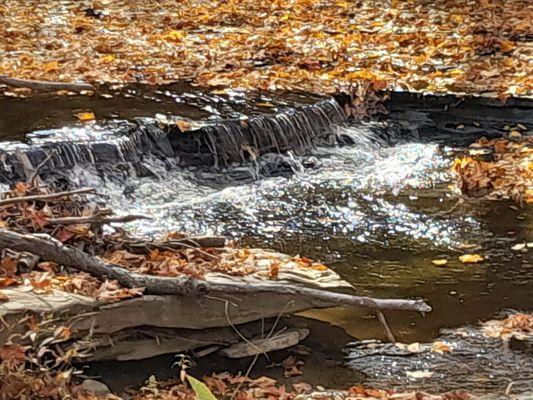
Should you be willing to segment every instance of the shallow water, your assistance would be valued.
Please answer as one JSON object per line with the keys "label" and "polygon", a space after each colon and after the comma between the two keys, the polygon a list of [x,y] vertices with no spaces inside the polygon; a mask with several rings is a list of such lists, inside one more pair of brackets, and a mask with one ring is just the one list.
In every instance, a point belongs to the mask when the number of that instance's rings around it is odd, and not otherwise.
{"label": "shallow water", "polygon": [[[532,241],[530,208],[514,210],[510,202],[466,201],[453,190],[450,168],[454,154],[461,150],[432,143],[399,142],[386,143],[374,136],[363,126],[343,128],[355,141],[354,146],[319,148],[307,157],[284,156],[294,170],[286,176],[266,177],[240,183],[231,179],[234,169],[222,173],[175,169],[169,172],[155,163],[150,167],[159,172],[160,179],[146,178],[129,180],[125,196],[121,187],[99,181],[99,188],[110,196],[110,205],[121,212],[149,214],[154,220],[133,223],[128,226],[139,234],[157,235],[173,229],[201,233],[218,233],[230,236],[247,245],[269,247],[292,254],[300,254],[324,261],[356,287],[357,293],[385,297],[425,298],[435,309],[426,316],[401,312],[388,313],[387,317],[398,340],[406,343],[435,340],[440,329],[461,326],[492,318],[503,309],[533,310],[533,266],[526,254],[510,250],[512,244]],[[372,314],[360,310],[336,308],[310,311],[302,314],[339,326],[356,339],[386,339],[382,329]],[[360,373],[346,374],[334,369],[336,376],[322,375],[309,366],[318,383],[337,387],[361,382]],[[462,264],[457,257],[468,252],[481,253],[487,260],[480,264]],[[469,380],[461,388],[478,391],[490,388],[482,381]],[[332,340],[339,349],[349,344],[346,338],[333,332]],[[450,261],[446,267],[436,267],[430,261],[437,258],[446,258]],[[454,389],[454,382],[442,378],[433,385]],[[358,365],[351,360],[358,354],[347,347],[346,360],[348,365]],[[214,364],[223,369],[231,369],[236,366],[219,361]],[[253,178],[256,165],[244,169]],[[87,180],[96,178],[90,172],[84,171]],[[395,374],[393,369],[382,372]]]}
{"label": "shallow water", "polygon": [[[430,341],[436,338],[440,329],[460,326],[491,318],[506,308],[529,311],[533,309],[533,266],[528,254],[510,250],[514,243],[532,242],[531,208],[515,209],[510,202],[466,201],[454,191],[450,167],[455,153],[462,150],[426,141],[383,139],[375,134],[374,123],[335,128],[355,142],[349,146],[317,148],[306,156],[268,154],[245,166],[233,166],[221,171],[195,168],[183,169],[172,159],[162,160],[145,157],[142,162],[154,175],[137,179],[133,170],[125,183],[113,182],[86,165],[62,172],[74,183],[96,187],[107,196],[107,205],[121,213],[149,215],[153,220],[131,223],[127,227],[139,234],[150,236],[164,234],[170,230],[224,234],[246,245],[270,248],[322,260],[353,284],[359,294],[386,297],[425,298],[434,310],[426,316],[400,312],[390,313],[387,317],[398,340],[403,342]],[[337,308],[311,311],[304,314],[340,326],[356,339],[385,338],[382,328],[371,313],[359,310]],[[77,140],[108,140],[108,125],[101,130],[96,125],[90,129],[44,131],[25,136],[28,143],[37,144],[76,136]],[[480,253],[487,259],[482,264],[460,264],[458,256],[468,252]],[[350,342],[344,335],[332,334],[331,340],[340,349]],[[360,375],[347,373],[342,379],[346,386],[359,382]],[[437,267],[430,262],[437,258],[449,259],[447,267]],[[326,386],[341,386],[332,376],[330,381],[319,381]],[[347,359],[353,356],[348,348]]]}
{"label": "shallow water", "polygon": [[[293,167],[292,174],[254,179],[260,166],[243,167],[241,173],[251,178],[244,181],[234,180],[236,169],[219,172],[175,168],[169,171],[155,160],[148,165],[160,178],[132,178],[123,186],[103,181],[86,168],[73,172],[81,184],[95,185],[109,197],[110,206],[122,213],[139,213],[149,215],[153,220],[131,223],[128,228],[147,236],[163,234],[169,230],[223,234],[252,246],[268,247],[292,254],[299,254],[322,260],[336,270],[362,294],[392,297],[423,297],[434,307],[434,312],[424,317],[407,313],[392,313],[389,318],[399,340],[407,342],[434,338],[440,328],[460,325],[491,317],[503,308],[533,309],[532,286],[533,268],[526,254],[510,250],[512,244],[531,241],[531,223],[528,216],[529,209],[512,210],[506,202],[465,201],[450,186],[453,180],[449,171],[453,156],[459,150],[432,143],[386,143],[371,134],[365,126],[341,128],[355,140],[355,144],[343,147],[319,148],[306,157],[283,156],[284,161]],[[341,326],[357,338],[384,337],[381,328],[370,316],[358,311],[335,309],[306,313]],[[458,256],[467,252],[477,252],[488,258],[485,263],[468,265],[459,262]],[[435,258],[449,258],[448,266],[438,268],[430,263]],[[272,156],[269,162],[282,156]]]}

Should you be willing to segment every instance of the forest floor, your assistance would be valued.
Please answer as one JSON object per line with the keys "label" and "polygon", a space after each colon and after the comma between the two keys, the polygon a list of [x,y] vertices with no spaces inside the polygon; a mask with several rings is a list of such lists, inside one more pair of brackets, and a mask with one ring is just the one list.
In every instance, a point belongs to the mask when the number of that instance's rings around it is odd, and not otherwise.
{"label": "forest floor", "polygon": [[531,4],[528,0],[509,1],[497,0],[380,1],[372,0],[348,1],[279,0],[179,1],[170,0],[133,2],[104,0],[28,2],[5,0],[0,6],[0,73],[15,78],[38,79],[57,81],[118,82],[143,82],[159,84],[188,79],[200,85],[269,90],[303,90],[308,92],[329,93],[360,82],[371,83],[374,88],[445,93],[489,94],[502,97],[531,95],[533,87]]}

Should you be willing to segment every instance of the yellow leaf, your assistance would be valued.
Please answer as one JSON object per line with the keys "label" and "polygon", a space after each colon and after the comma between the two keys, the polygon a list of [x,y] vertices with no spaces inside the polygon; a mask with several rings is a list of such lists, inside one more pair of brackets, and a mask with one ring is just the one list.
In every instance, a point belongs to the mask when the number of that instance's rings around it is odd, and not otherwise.
{"label": "yellow leaf", "polygon": [[187,35],[184,31],[171,30],[162,35],[162,39],[172,42],[181,42],[183,38],[185,38]]}
{"label": "yellow leaf", "polygon": [[49,62],[43,65],[43,68],[44,72],[50,72],[59,70],[59,66],[57,61],[52,61],[54,62]]}
{"label": "yellow leaf", "polygon": [[483,261],[484,261],[484,257],[478,254],[466,254],[461,256],[460,255],[459,260],[463,263],[479,263]]}
{"label": "yellow leaf", "polygon": [[192,127],[190,123],[184,120],[180,120],[176,121],[176,124],[179,128],[181,132],[185,132],[191,129]]}
{"label": "yellow leaf", "polygon": [[87,121],[94,120],[95,118],[95,114],[92,112],[81,112],[74,115],[81,121]]}
{"label": "yellow leaf", "polygon": [[438,266],[442,266],[447,265],[448,261],[449,260],[443,259],[436,259],[431,261],[433,265]]}
{"label": "yellow leaf", "polygon": [[110,63],[114,61],[115,60],[115,56],[113,55],[107,55],[101,58],[100,57],[100,62],[105,63]]}

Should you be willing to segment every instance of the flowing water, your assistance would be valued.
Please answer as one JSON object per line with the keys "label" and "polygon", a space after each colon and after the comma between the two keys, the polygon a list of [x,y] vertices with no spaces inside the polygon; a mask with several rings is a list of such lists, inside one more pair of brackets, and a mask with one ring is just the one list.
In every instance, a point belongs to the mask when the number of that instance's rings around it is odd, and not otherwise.
{"label": "flowing water", "polygon": [[[253,155],[246,164],[221,166],[217,169],[200,166],[181,166],[177,158],[146,155],[139,161],[150,174],[140,174],[132,168],[126,181],[118,181],[103,173],[93,164],[76,164],[62,173],[72,184],[94,186],[107,197],[108,205],[120,213],[146,214],[153,219],[129,224],[128,228],[141,235],[154,236],[173,230],[227,235],[245,245],[265,247],[322,260],[353,284],[359,294],[387,297],[425,298],[435,310],[426,316],[399,312],[388,315],[392,328],[401,342],[433,341],[441,329],[461,326],[492,318],[504,309],[531,311],[533,307],[533,266],[527,253],[512,251],[513,244],[533,241],[530,208],[516,208],[512,203],[464,200],[454,189],[450,167],[454,157],[462,149],[445,143],[406,137],[394,137],[375,133],[384,131],[381,122],[354,124],[334,123],[329,127],[337,138],[344,138],[344,146],[321,145],[305,152]],[[340,326],[356,339],[385,338],[381,327],[367,311],[337,308],[326,310],[311,311],[304,314]],[[475,252],[484,256],[486,261],[479,264],[462,264],[457,258],[462,254]],[[58,131],[31,135],[32,144],[58,136]],[[91,140],[104,140],[97,130],[89,133],[80,130],[79,137],[91,134]],[[436,267],[430,261],[439,258],[449,259],[448,266]],[[305,129],[295,126],[296,138]],[[336,343],[340,349],[349,343]],[[347,361],[352,357],[348,347]]]}

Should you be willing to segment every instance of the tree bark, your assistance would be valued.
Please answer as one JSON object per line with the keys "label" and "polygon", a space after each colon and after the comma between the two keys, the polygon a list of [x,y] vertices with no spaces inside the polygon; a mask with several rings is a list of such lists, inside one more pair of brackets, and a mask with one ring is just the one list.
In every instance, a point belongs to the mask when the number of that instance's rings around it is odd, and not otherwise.
{"label": "tree bark", "polygon": [[163,277],[133,273],[120,266],[106,263],[102,260],[69,246],[47,239],[27,234],[21,234],[5,229],[0,229],[0,248],[7,248],[18,251],[25,251],[38,255],[44,259],[98,276],[116,280],[123,286],[128,288],[143,287],[146,293],[157,294],[202,295],[209,293],[232,293],[236,294],[257,293],[286,294],[324,301],[332,305],[356,306],[379,310],[403,310],[425,312],[431,311],[431,307],[421,300],[385,299],[378,299],[328,291],[283,283],[250,283],[237,280],[225,283],[218,283],[200,280],[190,276],[172,277]]}

